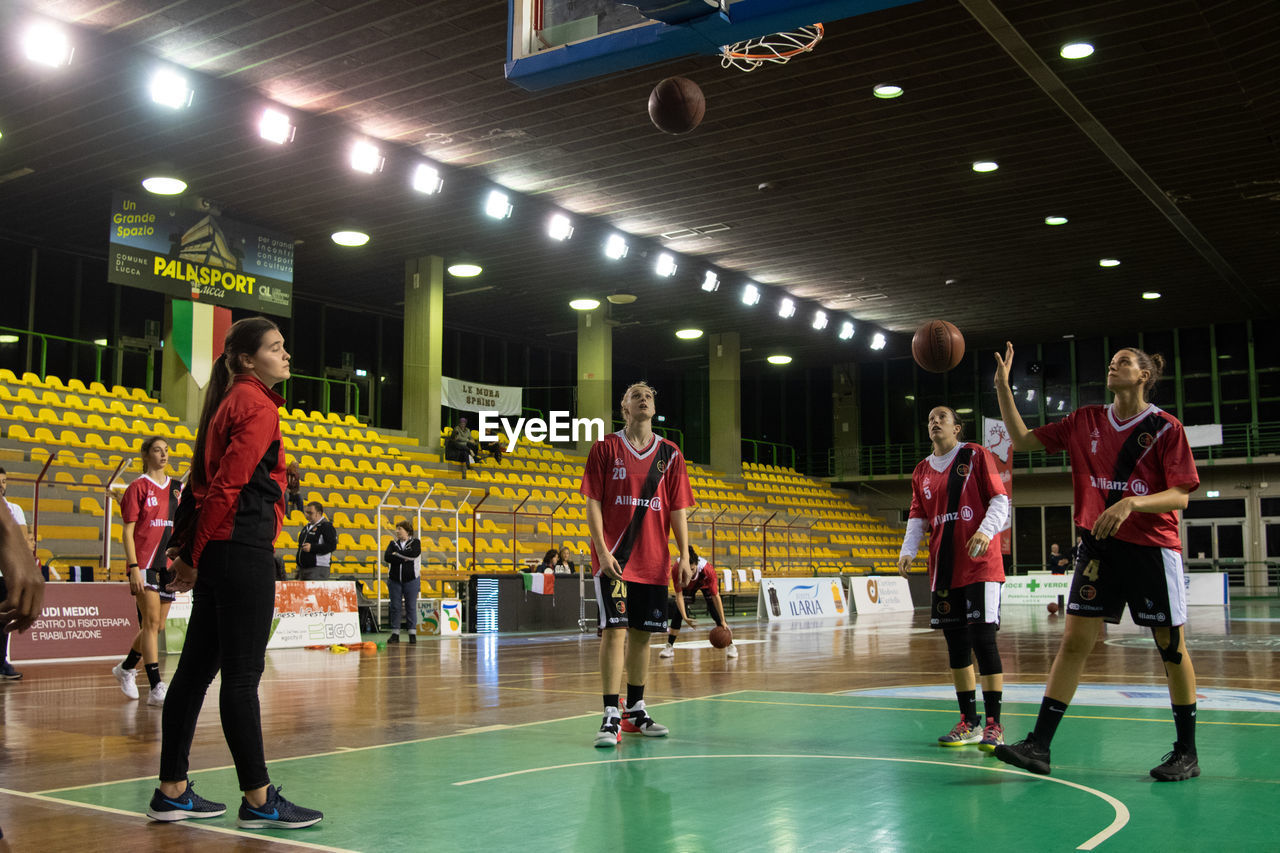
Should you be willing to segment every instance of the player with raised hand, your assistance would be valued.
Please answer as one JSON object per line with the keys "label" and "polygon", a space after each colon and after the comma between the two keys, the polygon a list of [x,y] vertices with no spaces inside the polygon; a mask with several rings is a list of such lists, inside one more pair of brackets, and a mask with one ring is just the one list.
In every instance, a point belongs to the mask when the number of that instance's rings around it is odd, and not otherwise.
{"label": "player with raised hand", "polygon": [[[943,747],[957,747],[976,743],[987,752],[1004,743],[1001,717],[1003,670],[996,639],[999,622],[1001,592],[1005,577],[999,538],[1011,505],[990,452],[980,445],[961,441],[963,426],[953,409],[940,405],[929,412],[927,427],[934,452],[916,466],[912,476],[912,497],[908,525],[898,560],[899,573],[905,576],[927,531],[930,535],[929,579],[932,592],[930,626],[943,631],[961,716],[960,721],[937,741]],[[985,725],[977,713],[975,674],[972,660],[977,656],[983,691]]]}
{"label": "player with raised hand", "polygon": [[997,748],[994,755],[1007,763],[1042,775],[1050,772],[1050,742],[1077,687],[1087,658],[1096,643],[1103,621],[1118,623],[1127,603],[1134,624],[1150,627],[1167,677],[1177,737],[1173,750],[1150,773],[1158,781],[1180,781],[1200,775],[1195,742],[1196,692],[1195,675],[1185,644],[1186,605],[1177,512],[1185,507],[1200,482],[1181,422],[1147,401],[1165,365],[1162,358],[1134,348],[1119,349],[1110,361],[1105,382],[1114,396],[1112,404],[1081,407],[1062,420],[1029,431],[1018,412],[1008,380],[1015,350],[1010,342],[1003,357],[996,353],[995,384],[1002,416],[1016,450],[1068,451],[1072,469],[1076,526],[1082,539],[1076,558],[1063,639],[1053,664],[1034,729],[1023,741]]}
{"label": "player with raised hand", "polygon": [[[580,489],[586,498],[593,573],[601,630],[600,666],[603,686],[604,716],[594,746],[605,748],[618,745],[624,732],[656,737],[668,735],[668,728],[653,721],[644,708],[644,688],[648,672],[650,635],[667,630],[668,536],[673,533],[681,560],[676,572],[681,586],[689,583],[691,576],[686,510],[694,504],[683,456],[676,444],[652,433],[655,391],[643,381],[627,388],[620,405],[626,427],[596,442],[589,452]],[[623,672],[627,677],[626,704],[619,703]]]}

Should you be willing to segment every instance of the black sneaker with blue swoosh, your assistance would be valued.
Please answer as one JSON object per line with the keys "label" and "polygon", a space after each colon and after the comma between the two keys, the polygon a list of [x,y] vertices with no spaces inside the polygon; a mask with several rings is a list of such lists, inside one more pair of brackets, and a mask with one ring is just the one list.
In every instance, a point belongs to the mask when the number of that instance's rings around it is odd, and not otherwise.
{"label": "black sneaker with blue swoosh", "polygon": [[319,822],[323,817],[322,812],[299,806],[285,799],[276,787],[268,785],[266,802],[260,807],[251,806],[248,801],[242,798],[237,824],[240,828],[261,829],[277,828],[282,829],[295,829],[307,827]]}
{"label": "black sneaker with blue swoosh", "polygon": [[186,789],[181,795],[171,798],[164,795],[159,789],[155,789],[147,813],[150,818],[158,821],[169,822],[190,819],[201,819],[217,817],[226,813],[226,804],[213,802],[194,794],[192,781],[188,780]]}

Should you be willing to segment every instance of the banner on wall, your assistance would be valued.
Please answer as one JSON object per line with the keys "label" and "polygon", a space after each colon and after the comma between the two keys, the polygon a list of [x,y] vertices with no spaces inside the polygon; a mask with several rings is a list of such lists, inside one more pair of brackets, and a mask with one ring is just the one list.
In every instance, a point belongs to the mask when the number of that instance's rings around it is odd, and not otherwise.
{"label": "banner on wall", "polygon": [[758,616],[766,616],[770,621],[833,618],[845,616],[848,608],[842,583],[838,578],[811,577],[807,578],[777,578],[765,577],[760,583],[758,599]]}
{"label": "banner on wall", "polygon": [[232,322],[231,312],[228,308],[184,300],[175,299],[171,301],[172,321],[172,338],[174,349],[199,388],[203,389],[208,385],[214,360],[222,355],[225,336]]}
{"label": "banner on wall", "polygon": [[900,576],[860,576],[850,578],[849,585],[851,596],[857,613],[862,614],[877,612],[911,612],[913,607],[908,581]]}
{"label": "banner on wall", "polygon": [[98,582],[46,584],[42,611],[27,632],[10,634],[10,656],[14,661],[33,662],[117,656],[132,643],[138,628],[136,607],[127,584]]}
{"label": "banner on wall", "polygon": [[267,648],[294,648],[312,645],[330,645],[361,641],[355,581],[282,581],[276,583],[275,612]]}
{"label": "banner on wall", "polygon": [[281,316],[291,316],[294,240],[275,232],[232,220],[208,210],[185,208],[180,198],[151,198],[118,192],[113,194],[109,236],[108,281],[229,308],[241,308]]}
{"label": "banner on wall", "polygon": [[518,387],[490,385],[441,376],[442,404],[451,408],[465,411],[490,412],[505,416],[520,416],[522,409],[522,388]]}
{"label": "banner on wall", "polygon": [[[1002,420],[984,418],[984,446],[995,458],[997,471],[1008,495],[1012,502],[1012,481],[1013,451],[1012,442]],[[1011,510],[1001,531],[1005,534],[1001,537],[1001,554],[1012,555],[1011,523],[1013,514]]]}

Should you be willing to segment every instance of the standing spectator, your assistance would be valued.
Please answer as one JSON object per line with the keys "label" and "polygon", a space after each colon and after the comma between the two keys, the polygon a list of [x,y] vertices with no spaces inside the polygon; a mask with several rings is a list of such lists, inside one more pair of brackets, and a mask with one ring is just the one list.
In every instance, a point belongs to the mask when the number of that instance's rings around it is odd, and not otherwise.
{"label": "standing spectator", "polygon": [[139,696],[136,680],[136,665],[141,659],[150,687],[147,703],[154,706],[163,705],[167,689],[159,674],[158,633],[176,596],[166,588],[173,578],[169,569],[170,561],[166,553],[182,488],[182,484],[166,475],[169,449],[163,438],[153,435],[142,442],[141,453],[144,473],[131,483],[120,500],[123,522],[122,541],[126,555],[128,582],[139,613],[139,628],[126,657],[111,670],[126,697],[137,700]]}
{"label": "standing spectator", "polygon": [[[7,474],[4,468],[0,466],[0,497],[7,507],[9,515],[22,533],[30,552],[34,553],[34,544],[30,528],[26,520],[24,511],[19,505],[7,499]],[[9,632],[5,632],[3,638],[3,655],[0,659],[0,678],[12,681],[20,680],[24,675],[13,667],[9,659],[9,646],[10,636]],[[0,590],[3,590],[3,577],[0,573]],[[41,598],[43,595],[43,587],[41,586]],[[1,573],[4,567],[0,567]]]}
{"label": "standing spectator", "polygon": [[308,523],[300,530],[297,540],[299,544],[296,560],[298,580],[328,580],[331,555],[337,545],[337,534],[322,505],[318,502],[313,501],[306,504],[303,511]]}
{"label": "standing spectator", "polygon": [[271,387],[289,378],[289,354],[274,322],[256,316],[234,322],[225,336],[223,356],[215,361],[200,420],[190,476],[175,518],[171,592],[194,590],[192,610],[179,663],[171,681],[164,706],[159,781],[146,814],[159,822],[224,815],[227,806],[196,795],[188,775],[191,744],[211,679],[221,671],[220,706],[221,723],[243,795],[238,814],[238,827],[294,829],[321,821],[323,813],[287,802],[270,780],[265,761],[258,690],[275,607],[273,544],[281,529],[284,512],[284,462],[278,408],[285,402]]}
{"label": "standing spectator", "polygon": [[287,491],[286,510],[294,509],[305,514],[305,510],[301,492],[301,475],[299,466],[296,460],[291,460],[286,467],[286,485]]}
{"label": "standing spectator", "polygon": [[1046,561],[1048,571],[1057,574],[1065,574],[1069,563],[1069,559],[1067,555],[1060,552],[1060,547],[1058,543],[1052,543]]}
{"label": "standing spectator", "polygon": [[399,632],[402,620],[401,607],[403,606],[408,628],[409,644],[416,644],[418,611],[417,604],[420,589],[421,543],[415,535],[412,523],[406,520],[399,520],[396,525],[393,537],[384,554],[384,561],[389,565],[388,584],[390,595],[390,613],[391,631],[387,643],[399,643]]}

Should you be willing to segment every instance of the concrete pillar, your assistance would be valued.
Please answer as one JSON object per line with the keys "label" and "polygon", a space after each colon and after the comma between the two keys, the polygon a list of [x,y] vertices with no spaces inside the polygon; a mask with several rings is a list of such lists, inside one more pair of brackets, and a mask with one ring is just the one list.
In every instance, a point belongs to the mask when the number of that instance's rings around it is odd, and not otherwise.
{"label": "concrete pillar", "polygon": [[741,477],[742,468],[741,385],[740,335],[732,332],[709,336],[709,393],[710,463],[712,468],[734,478]]}
{"label": "concrete pillar", "polygon": [[832,368],[833,406],[833,421],[834,476],[838,478],[856,476],[859,472],[860,425],[859,398],[859,376],[857,363],[834,364]]}
{"label": "concrete pillar", "polygon": [[[596,309],[579,312],[578,322],[577,387],[577,411],[574,416],[578,418],[598,418],[603,421],[605,434],[614,431],[613,419],[618,409],[617,402],[614,398],[612,382],[612,328],[606,321],[606,307],[602,305]],[[589,451],[593,440],[580,440],[577,445],[579,452]]]}
{"label": "concrete pillar", "polygon": [[444,259],[436,256],[407,259],[405,269],[403,392],[403,427],[410,436],[418,439],[426,452],[441,453],[440,434],[441,388],[443,336]]}

